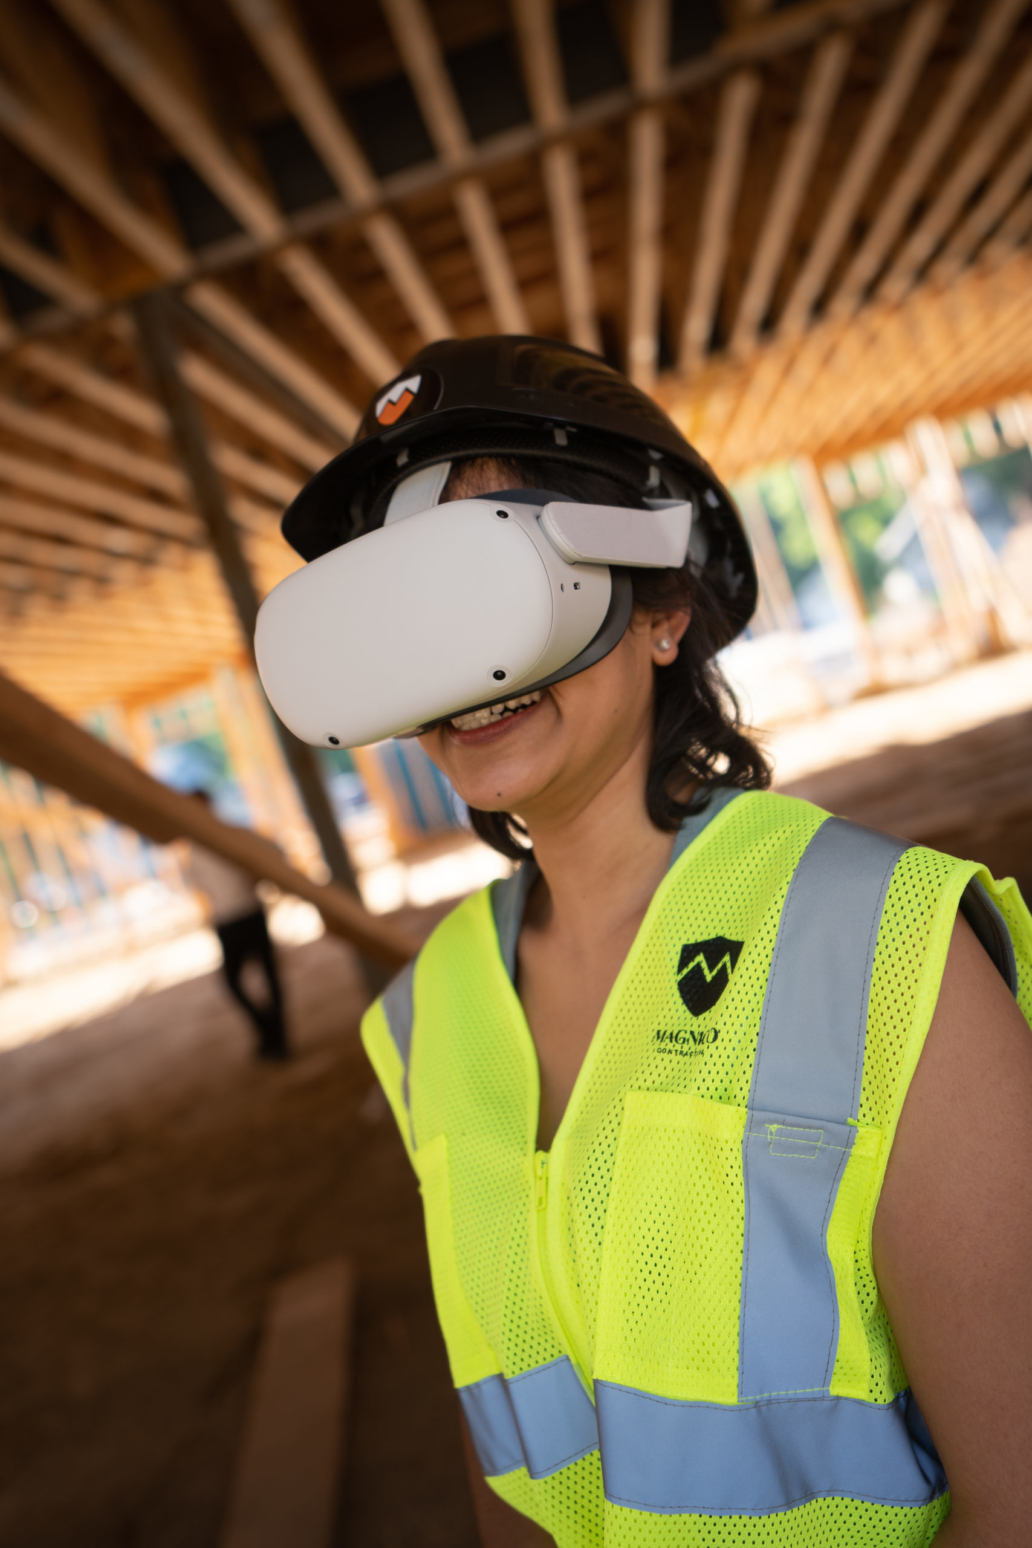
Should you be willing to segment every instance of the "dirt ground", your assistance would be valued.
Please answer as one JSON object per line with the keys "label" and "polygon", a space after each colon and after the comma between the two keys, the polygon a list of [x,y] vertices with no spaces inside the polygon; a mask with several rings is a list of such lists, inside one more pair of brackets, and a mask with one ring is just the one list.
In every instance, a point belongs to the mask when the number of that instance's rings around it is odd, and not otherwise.
{"label": "dirt ground", "polygon": [[250,1058],[247,1027],[213,975],[170,988],[99,1020],[6,1053],[0,1069],[0,1545],[18,1548],[213,1548],[218,1541],[266,1296],[274,1279],[342,1252],[354,1259],[360,1274],[353,1386],[337,1539],[349,1545],[474,1545],[476,1536],[463,1477],[456,1407],[434,1314],[414,1178],[357,1040],[364,989],[353,958],[339,943],[326,939],[280,954],[299,1057],[287,1068],[257,1066]]}
{"label": "dirt ground", "polygon": [[[360,1049],[356,1027],[365,992],[354,959],[338,942],[323,940],[282,953],[287,997],[300,1055],[287,1069],[259,1067],[250,1060],[247,1029],[214,975],[139,1000],[110,1015],[0,1056],[0,1548],[216,1548],[266,1297],[276,1278],[341,1253],[352,1256],[360,1273],[354,1376],[337,1536],[351,1548],[473,1548],[476,1538],[462,1471],[456,1407],[433,1310],[415,1182]],[[798,781],[790,788],[844,815],[987,862],[1032,893],[1032,712],[1025,711],[934,744],[889,748]]]}

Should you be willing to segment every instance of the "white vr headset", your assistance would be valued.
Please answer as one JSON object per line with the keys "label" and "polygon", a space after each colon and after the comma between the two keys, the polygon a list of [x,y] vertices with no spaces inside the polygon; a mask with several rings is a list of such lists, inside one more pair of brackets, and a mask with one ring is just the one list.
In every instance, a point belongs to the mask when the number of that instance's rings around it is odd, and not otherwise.
{"label": "white vr headset", "polygon": [[521,490],[437,504],[451,465],[442,463],[418,470],[395,489],[383,526],[317,558],[275,586],[259,610],[255,639],[257,665],[267,696],[282,721],[302,740],[315,746],[360,746],[394,736],[415,734],[458,714],[546,687],[592,665],[619,643],[631,616],[630,579],[612,575],[609,566],[681,568],[688,556],[692,530],[692,504],[673,500],[653,500],[646,509],[579,504],[541,491]]}

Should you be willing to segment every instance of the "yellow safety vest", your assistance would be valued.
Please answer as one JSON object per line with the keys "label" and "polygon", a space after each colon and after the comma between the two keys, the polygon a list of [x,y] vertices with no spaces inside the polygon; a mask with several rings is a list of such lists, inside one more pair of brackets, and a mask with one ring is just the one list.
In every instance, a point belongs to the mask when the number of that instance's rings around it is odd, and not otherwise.
{"label": "yellow safety vest", "polygon": [[688,821],[606,1005],[550,1153],[536,1152],[539,1068],[512,976],[527,870],[458,906],[365,1018],[362,1038],[391,1104],[422,1187],[435,1298],[456,1385],[484,1473],[495,1492],[550,1532],[560,1548],[813,1548],[928,1544],[948,1512],[947,1480],[909,1390],[873,1273],[870,1229],[897,1121],[933,1013],[957,907],[962,908],[1028,1014],[1032,997],[1032,922],[1013,882],[996,883],[982,867],[856,827],[795,799],[759,792],[719,792],[705,815]]}

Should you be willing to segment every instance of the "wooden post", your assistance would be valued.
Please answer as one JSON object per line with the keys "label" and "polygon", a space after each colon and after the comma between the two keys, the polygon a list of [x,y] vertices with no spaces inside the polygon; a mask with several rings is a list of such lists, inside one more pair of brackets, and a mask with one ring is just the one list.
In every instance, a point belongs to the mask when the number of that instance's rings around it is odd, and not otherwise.
{"label": "wooden post", "polygon": [[759,583],[759,595],[756,621],[760,629],[799,631],[801,623],[790,580],[782,558],[771,522],[756,483],[751,481],[736,486],[733,492],[750,540]]}
{"label": "wooden post", "polygon": [[802,457],[792,463],[797,486],[825,576],[832,592],[855,626],[858,650],[867,671],[869,687],[880,687],[882,675],[878,652],[870,632],[864,595],[847,550],[840,526],[829,501],[817,469],[810,458]]}
{"label": "wooden post", "polygon": [[[154,291],[131,303],[141,350],[170,423],[173,438],[236,611],[248,648],[251,652],[259,601],[229,512],[222,483],[210,456],[205,429],[195,402],[180,373],[175,339],[163,295]],[[277,720],[276,727],[283,750],[332,877],[340,884],[357,892],[354,874],[328,796],[314,750],[303,743]]]}

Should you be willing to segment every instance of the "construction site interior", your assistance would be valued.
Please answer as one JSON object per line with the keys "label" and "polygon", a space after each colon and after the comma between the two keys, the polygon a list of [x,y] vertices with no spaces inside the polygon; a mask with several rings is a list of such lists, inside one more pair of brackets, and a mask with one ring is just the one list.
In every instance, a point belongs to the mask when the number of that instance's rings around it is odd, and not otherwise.
{"label": "construction site interior", "polygon": [[[774,762],[776,788],[1032,883],[1032,6],[1014,0],[0,0],[0,1388],[0,1548],[312,1548],[475,1544],[455,1403],[433,1306],[416,1184],[357,1037],[370,986],[358,950],[395,966],[457,899],[509,870],[469,829],[462,804],[413,740],[316,753],[275,724],[250,653],[257,604],[300,561],[279,534],[281,512],[305,481],[351,439],[369,397],[426,341],[499,332],[561,338],[601,354],[654,396],[734,491],[756,554],[761,603],[748,633],[723,654],[724,671]],[[275,1068],[253,1060],[246,1025],[219,978],[220,949],[183,871],[184,836],[253,865],[278,947],[295,1058]],[[261,1392],[288,1293],[315,1307],[310,1362],[329,1417],[299,1463],[309,1516],[269,1528],[258,1467]],[[202,785],[214,802],[201,816],[184,794]]]}

